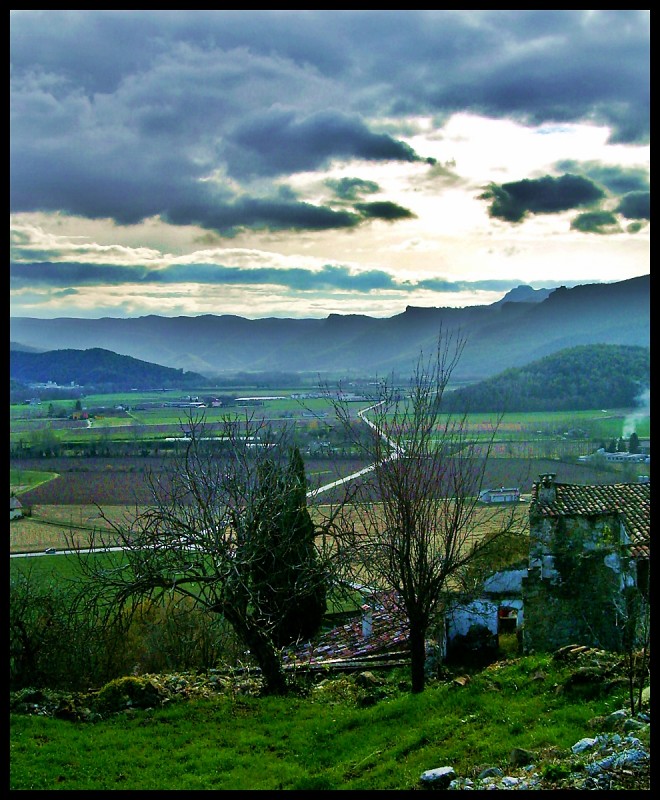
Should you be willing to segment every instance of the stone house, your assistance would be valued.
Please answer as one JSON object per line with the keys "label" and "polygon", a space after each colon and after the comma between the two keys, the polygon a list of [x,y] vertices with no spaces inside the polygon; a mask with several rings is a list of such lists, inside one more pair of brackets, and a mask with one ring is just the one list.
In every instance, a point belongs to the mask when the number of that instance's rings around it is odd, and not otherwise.
{"label": "stone house", "polygon": [[592,485],[563,484],[556,482],[554,473],[546,473],[534,484],[529,508],[530,542],[529,563],[526,576],[522,580],[524,623],[522,630],[522,649],[524,653],[553,650],[574,643],[616,651],[622,649],[626,625],[633,617],[631,602],[635,599],[648,599],[650,551],[650,482]]}
{"label": "stone house", "polygon": [[499,635],[505,633],[516,633],[522,629],[523,621],[522,578],[527,574],[526,566],[522,565],[492,573],[485,581],[479,597],[463,602],[459,601],[448,608],[445,617],[445,649],[448,659],[462,658],[466,650],[479,648],[496,652],[499,646]]}
{"label": "stone house", "polygon": [[[648,599],[650,551],[650,482],[603,485],[558,484],[550,472],[534,484],[529,509],[530,550],[527,560],[488,576],[478,597],[456,598],[426,644],[429,660],[461,658],[470,653],[497,653],[499,634],[516,633],[522,653],[553,651],[572,643],[620,651],[630,592]],[[363,616],[328,632],[317,643],[307,643],[285,659],[314,665],[339,659],[407,652],[408,624],[393,592],[371,597],[362,608]]]}
{"label": "stone house", "polygon": [[499,634],[516,631],[522,653],[554,650],[569,644],[580,644],[614,650],[622,649],[625,622],[632,617],[630,599],[636,597],[648,598],[650,551],[650,481],[606,485],[578,485],[556,483],[554,474],[543,474],[533,488],[529,510],[530,551],[527,563],[494,573],[486,579],[479,597],[457,604],[449,610],[445,620],[447,654],[465,649],[465,642],[495,649]]}

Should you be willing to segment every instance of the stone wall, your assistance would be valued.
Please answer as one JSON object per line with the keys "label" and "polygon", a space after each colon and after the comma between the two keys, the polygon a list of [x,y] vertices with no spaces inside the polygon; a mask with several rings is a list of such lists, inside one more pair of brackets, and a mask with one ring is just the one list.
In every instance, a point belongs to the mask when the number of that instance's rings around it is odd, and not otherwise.
{"label": "stone wall", "polygon": [[530,567],[522,582],[525,621],[522,636],[523,653],[554,650],[571,642],[611,650],[621,650],[625,612],[624,589],[632,583],[629,560],[619,557],[620,523],[615,515],[586,516],[530,519]]}

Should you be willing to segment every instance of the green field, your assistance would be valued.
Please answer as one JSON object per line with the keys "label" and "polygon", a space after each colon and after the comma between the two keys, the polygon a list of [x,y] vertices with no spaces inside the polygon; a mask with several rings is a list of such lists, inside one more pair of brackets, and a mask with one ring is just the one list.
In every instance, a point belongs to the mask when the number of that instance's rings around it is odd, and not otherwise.
{"label": "green field", "polygon": [[[163,393],[144,393],[133,396],[128,393],[87,397],[82,408],[89,408],[92,419],[76,421],[48,416],[49,404],[43,403],[39,406],[15,405],[10,406],[10,441],[13,447],[52,436],[61,445],[80,442],[134,441],[160,439],[181,435],[188,413],[188,409],[146,405],[173,402],[171,398],[163,399]],[[635,416],[635,431],[640,438],[648,438],[650,434],[650,415],[637,416],[637,409],[595,409],[586,411],[515,413],[505,414],[499,424],[495,441],[506,442],[537,441],[569,437],[592,441],[599,440],[608,441],[626,434],[629,421]],[[287,423],[316,434],[337,426],[334,408],[329,401],[321,398],[289,399],[264,400],[260,406],[206,408],[202,411],[208,424],[220,423],[226,415],[245,418],[246,414],[272,422]],[[467,416],[468,432],[478,438],[489,438],[492,434],[496,416],[478,412]],[[58,401],[52,404],[59,411],[66,410],[66,416],[74,415],[75,401]],[[368,403],[350,403],[351,413],[365,407]],[[129,406],[127,411],[117,411],[117,405]],[[442,424],[443,416],[437,421]]]}
{"label": "green field", "polygon": [[10,468],[10,494],[20,494],[57,477],[57,473],[44,471],[29,470],[25,470]]}

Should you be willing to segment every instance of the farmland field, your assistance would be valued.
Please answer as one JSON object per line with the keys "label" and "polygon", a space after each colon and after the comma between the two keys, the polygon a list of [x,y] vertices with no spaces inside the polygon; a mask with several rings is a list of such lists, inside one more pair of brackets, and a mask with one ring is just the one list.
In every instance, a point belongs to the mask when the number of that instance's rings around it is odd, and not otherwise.
{"label": "farmland field", "polygon": [[[146,479],[149,471],[164,476],[172,462],[166,458],[135,458],[123,459],[103,458],[52,458],[47,460],[49,471],[57,473],[57,477],[21,494],[21,502],[28,504],[51,505],[119,505],[142,504],[150,501]],[[487,484],[494,486],[519,486],[523,492],[531,490],[531,484],[542,472],[555,472],[559,482],[607,484],[621,480],[620,473],[598,470],[584,463],[567,463],[553,459],[495,458],[488,463]],[[351,474],[367,466],[367,462],[351,459],[333,461],[321,459],[305,461],[310,490]],[[11,467],[15,470],[34,470],[45,465],[44,459],[11,459]]]}
{"label": "farmland field", "polygon": [[[112,518],[153,501],[146,480],[150,471],[164,480],[172,463],[171,455],[180,449],[187,409],[172,407],[177,393],[128,393],[84,398],[94,419],[77,418],[74,400],[40,404],[10,406],[10,491],[19,497],[29,516],[11,521],[9,549],[13,552],[62,546],[67,529],[80,529],[83,534],[98,525],[98,505]],[[597,409],[592,411],[508,414],[500,421],[487,468],[486,487],[516,486],[526,495],[540,473],[554,472],[561,483],[604,484],[636,478],[615,468],[599,469],[576,458],[594,452],[598,442],[622,436],[625,420],[635,417],[639,437],[649,437],[650,417],[636,415],[634,409]],[[314,490],[363,469],[368,464],[354,457],[355,450],[340,435],[333,407],[326,397],[291,397],[292,389],[263,391],[232,391],[232,395],[263,396],[256,406],[203,409],[209,436],[218,430],[224,415],[254,416],[255,423],[262,419],[270,424],[293,426],[296,439],[304,455],[309,488]],[[495,416],[485,413],[468,416],[465,431],[475,440],[491,438]],[[317,503],[335,503],[343,494],[341,487],[319,493]],[[350,403],[351,417],[368,404],[364,401]],[[639,465],[637,472],[648,473],[649,465]]]}
{"label": "farmland field", "polygon": [[[62,548],[65,542],[65,533],[71,528],[83,533],[101,525],[97,517],[99,505],[111,518],[118,520],[124,513],[135,511],[135,505],[143,506],[151,501],[146,480],[149,469],[164,477],[171,459],[137,458],[120,459],[99,458],[12,459],[11,467],[15,476],[46,466],[58,476],[19,495],[23,504],[31,508],[33,516],[11,521],[10,526],[10,552],[23,552],[51,547]],[[619,472],[597,470],[586,464],[543,459],[499,458],[490,460],[487,470],[487,486],[518,486],[523,493],[528,493],[541,472],[555,472],[560,482],[587,484],[608,484],[621,480]],[[307,461],[306,465],[310,488],[315,488],[355,472],[367,465],[364,461],[348,460],[335,462],[321,459]],[[337,499],[341,494],[339,489],[319,495],[319,502],[326,503]]]}
{"label": "farmland field", "polygon": [[[81,546],[86,546],[89,534],[93,529],[104,530],[110,528],[98,516],[98,507],[90,505],[36,505],[31,507],[31,516],[11,521],[10,530],[10,553],[23,552],[39,552],[49,548],[60,550],[66,548],[68,535],[73,534],[75,541]],[[120,522],[124,519],[124,515],[134,513],[135,506],[109,505],[103,507],[104,513],[113,521]]]}
{"label": "farmland field", "polygon": [[[86,396],[82,409],[89,418],[79,418],[82,411],[76,412],[74,401],[70,399],[37,405],[15,404],[10,406],[10,441],[15,445],[21,442],[27,446],[46,431],[52,433],[61,445],[112,439],[127,441],[151,440],[181,435],[189,409],[175,406],[177,396],[158,393],[126,394]],[[320,427],[324,429],[337,424],[333,405],[327,398],[308,396],[304,393],[292,394],[290,390],[274,391],[262,399],[258,399],[259,392],[249,394],[253,400],[239,402],[239,398],[226,407],[206,407],[203,412],[210,431],[219,426],[225,415],[244,417],[253,414],[274,424],[288,424],[300,430]],[[543,412],[506,414],[499,427],[498,439],[505,438],[509,441],[536,440],[540,437],[561,435],[562,431],[578,428],[588,431],[588,438],[601,437],[607,439],[623,435],[626,417],[637,416],[635,409],[596,409],[587,411]],[[480,413],[468,415],[466,430],[477,436],[492,434],[494,415]],[[649,436],[648,417],[637,419],[639,437]],[[347,403],[352,417],[370,403],[366,400]],[[241,407],[240,402],[259,402],[256,406]]]}
{"label": "farmland field", "polygon": [[57,477],[57,473],[40,470],[16,470],[10,469],[10,492],[19,494]]}

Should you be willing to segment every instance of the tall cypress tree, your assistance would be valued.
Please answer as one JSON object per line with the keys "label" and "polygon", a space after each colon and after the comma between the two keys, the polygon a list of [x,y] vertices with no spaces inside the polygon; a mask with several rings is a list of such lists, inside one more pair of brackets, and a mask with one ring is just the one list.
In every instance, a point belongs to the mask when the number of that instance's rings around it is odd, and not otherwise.
{"label": "tall cypress tree", "polygon": [[298,448],[292,448],[288,463],[285,469],[269,461],[262,464],[259,473],[259,487],[264,513],[257,516],[255,547],[259,553],[252,570],[253,598],[275,645],[281,647],[300,639],[306,640],[318,631],[327,607],[327,581],[315,545],[315,527],[307,508],[306,497],[307,485],[304,462]]}

